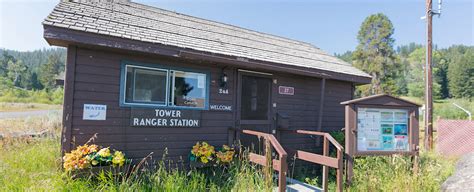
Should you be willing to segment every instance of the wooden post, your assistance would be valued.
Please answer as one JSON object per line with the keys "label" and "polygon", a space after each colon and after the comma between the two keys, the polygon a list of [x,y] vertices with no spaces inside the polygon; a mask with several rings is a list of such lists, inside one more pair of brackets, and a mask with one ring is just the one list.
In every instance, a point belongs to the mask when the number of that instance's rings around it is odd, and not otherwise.
{"label": "wooden post", "polygon": [[287,167],[287,163],[286,159],[287,159],[286,155],[281,155],[279,161],[280,159],[279,181],[278,179],[279,185],[279,191],[281,192],[285,192],[286,190],[286,181]]}
{"label": "wooden post", "polygon": [[322,79],[321,80],[320,98],[319,108],[318,121],[318,130],[316,131],[322,131],[322,123],[324,108],[324,103],[325,91],[326,79],[324,78]]}
{"label": "wooden post", "polygon": [[346,159],[346,185],[350,185],[352,181],[353,174],[354,158],[355,143],[356,135],[355,136],[356,117],[355,106],[351,104],[345,106],[345,115],[346,113],[345,120],[345,150],[347,158]]}
{"label": "wooden post", "polygon": [[61,136],[61,142],[62,147],[61,151],[61,155],[64,156],[65,152],[71,152],[73,138],[72,137],[72,128],[73,114],[74,98],[73,100],[74,95],[75,73],[76,66],[77,52],[77,46],[68,46],[67,51],[67,57],[65,73],[64,86],[63,117],[62,122],[63,126]]}
{"label": "wooden post", "polygon": [[235,132],[236,132],[234,128],[233,127],[229,127],[228,130],[228,145],[231,146],[234,144],[235,138]]}
{"label": "wooden post", "polygon": [[[323,175],[322,186],[324,191],[327,192],[328,190],[328,166],[324,165],[323,166]],[[328,156],[329,154],[329,145],[328,140],[324,135],[323,140],[323,156]]]}
{"label": "wooden post", "polygon": [[424,117],[425,125],[425,148],[428,152],[433,149],[433,120],[432,113],[433,115],[432,81],[432,15],[433,17],[432,8],[432,0],[427,0],[426,4],[427,34],[426,56],[425,73],[425,119]]}
{"label": "wooden post", "polygon": [[267,188],[270,189],[272,188],[272,165],[271,148],[271,144],[269,139],[265,137],[264,136],[265,144],[265,160],[266,158],[265,165],[265,173],[264,171],[265,177],[265,183]]}
{"label": "wooden post", "polygon": [[338,167],[337,172],[337,191],[342,192],[343,190],[343,151],[341,150],[337,150]]}

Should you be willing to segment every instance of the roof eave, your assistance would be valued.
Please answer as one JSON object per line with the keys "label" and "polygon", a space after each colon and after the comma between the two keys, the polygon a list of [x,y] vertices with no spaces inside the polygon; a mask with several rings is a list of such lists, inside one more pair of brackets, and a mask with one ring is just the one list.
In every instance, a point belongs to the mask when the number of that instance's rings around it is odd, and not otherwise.
{"label": "roof eave", "polygon": [[211,53],[178,47],[134,40],[111,36],[80,31],[43,24],[44,30],[44,37],[49,44],[59,46],[66,47],[69,45],[90,45],[122,50],[135,51],[147,53],[157,54],[165,56],[178,57],[186,59],[204,60],[220,62],[241,67],[250,67],[258,69],[262,69],[284,71],[290,73],[321,78],[352,82],[357,85],[368,84],[371,82],[371,78],[366,76],[361,76],[346,74],[330,71],[321,70],[312,68],[296,66],[292,66],[285,64],[250,59]]}
{"label": "roof eave", "polygon": [[420,107],[421,105],[411,101],[409,101],[405,99],[400,98],[387,94],[375,94],[377,95],[366,96],[368,97],[359,98],[347,101],[346,101],[339,103],[342,105],[347,105],[356,103],[364,101],[378,98],[383,97],[388,97],[405,102],[406,103]]}

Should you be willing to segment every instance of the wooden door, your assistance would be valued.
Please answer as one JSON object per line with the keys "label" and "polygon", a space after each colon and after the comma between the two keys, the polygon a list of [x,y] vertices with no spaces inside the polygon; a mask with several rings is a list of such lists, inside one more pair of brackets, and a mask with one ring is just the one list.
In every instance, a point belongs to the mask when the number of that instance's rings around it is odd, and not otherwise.
{"label": "wooden door", "polygon": [[[272,80],[270,74],[259,73],[255,73],[239,71],[238,84],[237,106],[238,108],[237,113],[238,125],[240,129],[244,129],[257,131],[267,133],[271,133],[272,120],[271,113],[272,115],[271,100]],[[254,136],[242,134],[240,138],[241,143],[244,147],[248,147],[251,149],[259,150],[261,147],[262,141],[260,141]]]}

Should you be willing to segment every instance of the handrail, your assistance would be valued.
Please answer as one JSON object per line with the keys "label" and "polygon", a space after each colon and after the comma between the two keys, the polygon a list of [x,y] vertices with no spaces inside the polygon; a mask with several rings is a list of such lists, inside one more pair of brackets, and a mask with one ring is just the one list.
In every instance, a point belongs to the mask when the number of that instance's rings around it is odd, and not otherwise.
{"label": "handrail", "polygon": [[330,142],[332,144],[338,149],[336,150],[343,150],[342,144],[341,146],[329,133],[318,132],[314,131],[302,130],[296,130],[296,133],[306,134],[313,135],[323,136],[327,138]]}
{"label": "handrail", "polygon": [[280,158],[284,156],[287,156],[287,152],[285,151],[281,145],[273,135],[271,134],[264,133],[250,130],[242,130],[243,133],[251,135],[255,135],[256,136],[265,138],[269,140],[273,147],[277,152],[278,153]]}
{"label": "handrail", "polygon": [[[328,192],[328,167],[336,168],[337,178],[336,184],[337,186],[336,191],[343,191],[343,148],[329,133],[313,131],[305,130],[297,130],[283,129],[279,129],[280,131],[284,131],[299,134],[314,135],[323,137],[323,155],[314,154],[305,151],[297,150],[295,156],[295,158],[323,165],[323,190]],[[328,143],[331,143],[337,150],[337,157],[335,158],[329,156],[329,147]]]}
{"label": "handrail", "polygon": [[326,137],[331,143],[332,144],[338,149],[336,150],[342,150],[344,149],[343,146],[338,143],[329,133],[313,131],[305,130],[300,130],[282,129],[277,129],[280,131],[290,132],[304,134],[320,136]]}
{"label": "handrail", "polygon": [[[265,152],[265,156],[260,155],[252,153],[249,154],[250,161],[264,166],[268,168],[271,167],[279,172],[278,177],[278,192],[282,192],[286,191],[286,184],[287,162],[287,152],[283,148],[275,137],[271,134],[265,133],[249,130],[242,130],[241,129],[242,133],[256,136],[259,138],[264,138],[265,140],[266,148]],[[271,149],[268,143],[275,149],[278,154],[279,158],[278,160],[271,160]],[[272,178],[266,178],[271,179]]]}

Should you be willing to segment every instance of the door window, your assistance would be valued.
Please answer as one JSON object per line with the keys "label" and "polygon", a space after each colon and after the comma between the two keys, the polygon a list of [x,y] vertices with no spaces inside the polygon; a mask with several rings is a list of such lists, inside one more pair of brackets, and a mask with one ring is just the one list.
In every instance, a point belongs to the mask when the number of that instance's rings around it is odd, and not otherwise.
{"label": "door window", "polygon": [[269,116],[270,96],[270,92],[271,80],[267,78],[243,75],[242,78],[241,104],[241,120],[268,120]]}

